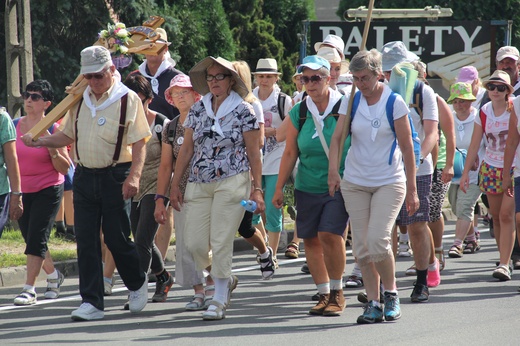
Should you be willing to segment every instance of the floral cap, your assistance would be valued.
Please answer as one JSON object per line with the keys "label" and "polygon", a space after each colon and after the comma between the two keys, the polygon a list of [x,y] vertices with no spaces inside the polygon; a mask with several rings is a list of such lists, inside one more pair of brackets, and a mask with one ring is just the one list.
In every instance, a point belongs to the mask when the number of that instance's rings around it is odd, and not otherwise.
{"label": "floral cap", "polygon": [[476,99],[472,92],[472,88],[471,84],[463,82],[459,82],[454,84],[450,87],[450,96],[446,103],[451,104],[456,98],[471,101],[475,101]]}
{"label": "floral cap", "polygon": [[[174,105],[173,99],[171,95],[171,89],[174,87],[189,88],[193,90],[193,87],[190,80],[190,77],[186,75],[181,73],[182,74],[178,74],[170,81],[170,85],[165,91],[165,98],[168,103],[172,105]],[[201,97],[197,92],[197,97],[195,98],[195,102],[199,101]]]}

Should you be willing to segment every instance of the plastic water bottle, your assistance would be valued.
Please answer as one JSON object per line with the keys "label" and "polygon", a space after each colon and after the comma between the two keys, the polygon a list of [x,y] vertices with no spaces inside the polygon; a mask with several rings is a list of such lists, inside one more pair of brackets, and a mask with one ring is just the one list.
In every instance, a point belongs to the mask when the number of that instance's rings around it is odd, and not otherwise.
{"label": "plastic water bottle", "polygon": [[256,202],[252,200],[243,200],[242,199],[241,204],[244,208],[246,211],[253,212],[256,210],[257,206]]}

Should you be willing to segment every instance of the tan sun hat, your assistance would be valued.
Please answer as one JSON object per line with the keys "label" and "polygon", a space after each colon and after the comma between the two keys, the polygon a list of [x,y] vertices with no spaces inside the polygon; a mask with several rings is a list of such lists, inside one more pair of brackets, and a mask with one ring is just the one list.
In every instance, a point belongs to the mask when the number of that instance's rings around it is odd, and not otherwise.
{"label": "tan sun hat", "polygon": [[508,88],[510,94],[514,92],[514,88],[511,86],[510,81],[510,75],[505,72],[501,70],[495,70],[495,71],[490,77],[487,81],[483,82],[483,87],[486,88],[488,84],[493,83],[493,84],[497,83],[506,85]]}
{"label": "tan sun hat", "polygon": [[277,62],[275,59],[269,58],[263,58],[258,60],[255,72],[252,73],[253,75],[258,74],[274,74],[279,75],[282,73],[278,72]]}
{"label": "tan sun hat", "polygon": [[232,76],[232,78],[235,82],[232,88],[237,93],[244,99],[249,93],[247,87],[234,68],[231,62],[221,57],[214,58],[213,56],[208,56],[195,65],[189,72],[190,79],[194,90],[203,96],[211,91],[206,80],[207,69],[214,64],[218,65],[227,69]]}

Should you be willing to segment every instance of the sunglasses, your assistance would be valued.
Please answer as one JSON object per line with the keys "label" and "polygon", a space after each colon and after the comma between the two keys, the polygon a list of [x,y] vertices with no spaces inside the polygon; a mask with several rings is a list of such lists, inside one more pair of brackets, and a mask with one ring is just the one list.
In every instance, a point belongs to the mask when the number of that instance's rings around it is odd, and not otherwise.
{"label": "sunglasses", "polygon": [[45,100],[43,96],[39,94],[35,93],[30,93],[26,91],[22,93],[22,96],[25,101],[26,100],[30,98],[31,98],[32,101],[36,101],[35,102],[40,100],[43,99]]}
{"label": "sunglasses", "polygon": [[214,80],[215,78],[217,81],[221,81],[223,80],[227,77],[231,77],[231,74],[225,74],[219,73],[221,74],[213,75],[206,75],[206,81],[208,81],[209,82]]}
{"label": "sunglasses", "polygon": [[92,79],[93,78],[100,80],[104,78],[105,76],[105,74],[108,69],[104,69],[104,70],[98,73],[88,74],[83,74],[83,77],[88,80]]}
{"label": "sunglasses", "polygon": [[508,89],[507,86],[500,84],[499,85],[495,84],[487,84],[486,89],[490,91],[494,91],[496,88],[499,92],[503,92],[507,90]]}
{"label": "sunglasses", "polygon": [[314,75],[310,77],[305,76],[301,76],[300,79],[303,84],[307,84],[310,82],[318,83],[319,82],[320,82],[327,77],[319,75],[318,75]]}

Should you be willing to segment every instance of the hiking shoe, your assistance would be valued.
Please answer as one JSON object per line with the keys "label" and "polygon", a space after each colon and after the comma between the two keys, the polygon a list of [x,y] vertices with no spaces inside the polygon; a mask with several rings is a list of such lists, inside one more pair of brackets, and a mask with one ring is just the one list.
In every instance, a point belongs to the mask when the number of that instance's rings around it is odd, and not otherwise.
{"label": "hiking shoe", "polygon": [[329,301],[327,306],[326,307],[323,311],[323,316],[339,316],[344,311],[346,304],[346,302],[343,294],[343,290],[331,290],[329,296]]}
{"label": "hiking shoe", "polygon": [[156,289],[154,294],[152,298],[152,302],[162,302],[166,301],[168,294],[169,291],[174,283],[174,279],[173,279],[172,275],[167,272],[168,274],[168,278],[165,282],[160,282],[160,280],[157,280],[156,285]]}
{"label": "hiking shoe", "polygon": [[441,282],[440,270],[440,266],[439,262],[437,258],[436,257],[434,261],[435,269],[431,271],[428,267],[427,276],[427,283],[428,287],[437,287]]}
{"label": "hiking shoe", "polygon": [[[364,304],[368,303],[368,301],[367,294],[364,292],[359,292],[357,296],[358,303],[359,302]],[[384,303],[384,297],[382,292],[380,290],[380,303]]]}
{"label": "hiking shoe", "polygon": [[453,245],[450,249],[448,253],[448,256],[451,258],[459,258],[463,257],[463,250],[461,246],[459,246]]}
{"label": "hiking shoe", "polygon": [[362,277],[356,276],[357,275],[352,275],[347,278],[347,279],[344,286],[346,288],[358,288],[363,287],[364,284],[363,281]]}
{"label": "hiking shoe", "polygon": [[47,279],[47,288],[45,294],[44,292],[44,297],[47,299],[55,299],[59,297],[60,293],[60,286],[61,286],[63,282],[65,277],[64,276],[61,272],[57,271],[58,275],[58,279]]}
{"label": "hiking shoe", "polygon": [[91,304],[89,303],[82,303],[78,309],[74,310],[71,314],[71,319],[75,321],[86,321],[99,319],[103,319],[104,317],[104,311],[96,308]]}
{"label": "hiking shoe", "polygon": [[405,271],[405,275],[408,276],[416,276],[417,274],[416,267],[415,263]]}
{"label": "hiking shoe", "polygon": [[309,314],[314,315],[323,315],[323,313],[329,302],[329,300],[330,294],[320,294],[320,298],[318,303],[314,307],[309,310]]}
{"label": "hiking shoe", "polygon": [[271,247],[267,247],[269,253],[268,257],[264,259],[260,258],[259,263],[260,261],[260,269],[262,276],[264,280],[270,279],[274,276],[275,270],[275,264],[273,258],[273,251]]}
{"label": "hiking shoe", "polygon": [[306,274],[310,274],[310,272],[309,268],[307,264],[307,262],[306,262],[302,265],[301,269],[301,273],[302,272]]}
{"label": "hiking shoe", "polygon": [[134,291],[130,291],[129,298],[129,310],[133,313],[140,312],[146,306],[148,298],[148,279],[145,273],[145,279],[142,286],[138,290]]}
{"label": "hiking shoe", "polygon": [[506,281],[511,280],[511,272],[509,268],[507,266],[503,265],[499,265],[493,272],[492,276],[495,278],[500,280],[501,281]]}
{"label": "hiking shoe", "polygon": [[414,287],[412,292],[411,295],[411,302],[417,303],[418,302],[428,302],[429,298],[429,290],[427,286],[426,285],[414,283]]}
{"label": "hiking shoe", "polygon": [[412,250],[409,245],[409,243],[408,241],[404,242],[406,241],[401,242],[400,240],[398,250],[398,257],[411,257],[413,254]]}
{"label": "hiking shoe", "polygon": [[370,324],[383,321],[383,311],[381,307],[377,306],[375,301],[370,301],[369,303],[365,304],[363,314],[358,317],[357,319],[357,323],[360,324]]}
{"label": "hiking shoe", "polygon": [[26,290],[22,290],[22,292],[14,298],[14,305],[19,306],[34,305],[37,301],[37,295],[35,291]]}
{"label": "hiking shoe", "polygon": [[384,294],[384,312],[385,320],[388,321],[393,321],[398,319],[401,317],[400,302],[398,295],[396,293],[386,292]]}
{"label": "hiking shoe", "polygon": [[319,301],[320,299],[320,295],[318,291],[317,293],[312,296],[311,299],[313,301]]}

